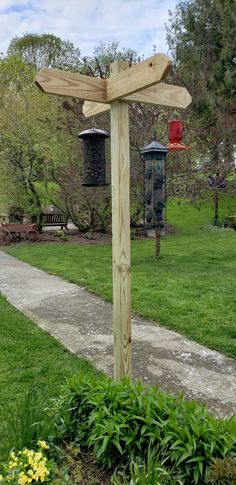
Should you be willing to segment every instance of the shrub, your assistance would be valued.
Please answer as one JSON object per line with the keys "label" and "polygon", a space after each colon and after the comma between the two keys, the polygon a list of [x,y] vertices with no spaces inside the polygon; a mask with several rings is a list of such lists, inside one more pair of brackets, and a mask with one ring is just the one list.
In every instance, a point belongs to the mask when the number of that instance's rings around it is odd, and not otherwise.
{"label": "shrub", "polygon": [[63,230],[58,230],[54,232],[56,233],[55,234],[60,240],[64,241],[68,241],[69,238],[68,237],[64,232]]}
{"label": "shrub", "polygon": [[206,408],[195,403],[186,401],[182,395],[175,397],[162,392],[156,388],[151,388],[140,384],[132,384],[126,381],[122,383],[116,383],[109,380],[99,381],[89,381],[83,379],[79,381],[73,380],[68,383],[68,389],[61,403],[61,435],[65,438],[74,440],[81,446],[88,447],[92,450],[97,460],[104,466],[110,468],[120,465],[147,459],[148,450],[150,446],[158,456],[159,461],[168,469],[174,468],[178,474],[178,478],[186,484],[205,484],[209,476],[212,459],[233,456],[236,452],[235,429],[235,422],[233,418],[226,420],[219,420],[209,414]]}

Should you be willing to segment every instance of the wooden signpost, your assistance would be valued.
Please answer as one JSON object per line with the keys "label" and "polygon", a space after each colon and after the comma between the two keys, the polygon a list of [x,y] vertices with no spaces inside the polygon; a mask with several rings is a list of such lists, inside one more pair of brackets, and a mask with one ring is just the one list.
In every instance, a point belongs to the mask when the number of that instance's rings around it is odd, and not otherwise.
{"label": "wooden signpost", "polygon": [[124,377],[131,376],[132,371],[131,364],[131,274],[130,251],[130,162],[128,102],[138,102],[175,107],[185,109],[191,102],[191,96],[185,88],[164,83],[172,65],[170,58],[163,54],[157,54],[130,68],[125,61],[116,61],[111,64],[110,78],[106,80],[59,70],[43,69],[37,74],[36,83],[45,93],[77,98],[85,101],[83,111],[86,117],[93,116],[110,109],[111,115],[111,169],[112,191],[112,246],[113,268],[113,322],[114,344],[114,378],[119,381]]}

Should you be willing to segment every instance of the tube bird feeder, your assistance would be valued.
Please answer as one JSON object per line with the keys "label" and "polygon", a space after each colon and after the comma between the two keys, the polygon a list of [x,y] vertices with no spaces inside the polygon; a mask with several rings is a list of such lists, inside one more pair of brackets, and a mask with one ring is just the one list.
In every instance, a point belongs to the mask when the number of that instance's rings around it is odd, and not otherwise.
{"label": "tube bird feeder", "polygon": [[100,129],[92,128],[82,132],[77,136],[83,140],[84,166],[84,179],[83,186],[94,187],[104,186],[109,185],[106,181],[106,169],[105,146],[105,139],[109,137],[109,133]]}

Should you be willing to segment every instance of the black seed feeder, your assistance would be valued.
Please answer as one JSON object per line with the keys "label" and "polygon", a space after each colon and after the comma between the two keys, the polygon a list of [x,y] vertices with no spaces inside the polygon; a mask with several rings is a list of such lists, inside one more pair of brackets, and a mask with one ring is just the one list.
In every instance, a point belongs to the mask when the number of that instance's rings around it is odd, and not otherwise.
{"label": "black seed feeder", "polygon": [[143,148],[141,152],[145,163],[145,197],[144,201],[145,205],[145,221],[148,229],[152,229],[156,228],[163,229],[165,225],[164,220],[165,196],[165,162],[168,151],[168,149],[160,144],[154,138],[153,142]]}
{"label": "black seed feeder", "polygon": [[105,146],[105,139],[109,137],[109,133],[101,129],[91,128],[80,133],[78,137],[83,139],[84,161],[84,181],[82,185],[85,186],[96,187],[110,185],[106,181],[106,169]]}

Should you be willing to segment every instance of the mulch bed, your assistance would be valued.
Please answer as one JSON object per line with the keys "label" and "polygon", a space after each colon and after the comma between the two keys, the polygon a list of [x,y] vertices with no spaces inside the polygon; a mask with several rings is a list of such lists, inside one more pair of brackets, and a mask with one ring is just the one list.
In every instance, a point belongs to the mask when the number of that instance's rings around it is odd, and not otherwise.
{"label": "mulch bed", "polygon": [[63,443],[62,448],[64,451],[64,456],[58,464],[58,469],[57,474],[55,478],[55,483],[64,483],[65,477],[64,473],[69,476],[69,482],[78,485],[111,485],[111,478],[114,471],[108,471],[103,469],[97,462],[91,453],[86,450],[81,450],[72,444]]}
{"label": "mulch bed", "polygon": [[81,477],[73,483],[80,485],[111,485],[111,478],[112,474],[104,470],[98,465],[96,461],[91,454],[84,452],[80,454],[79,463],[80,461],[80,471]]}
{"label": "mulch bed", "polygon": [[[33,244],[41,243],[39,244],[51,242],[56,243],[64,243],[69,242],[75,244],[81,244],[98,245],[110,243],[112,242],[112,235],[98,232],[79,233],[77,230],[64,230],[64,232],[68,238],[68,241],[64,241],[54,234],[57,232],[52,230],[52,231],[43,232],[40,236],[39,240]],[[145,229],[136,229],[134,235],[131,239],[138,240],[144,240],[148,239]],[[176,230],[173,226],[167,225],[166,231],[166,235],[171,235],[176,234]],[[10,246],[12,247],[17,245],[20,243],[1,244],[0,240],[0,246]],[[22,243],[26,243],[23,240]]]}

